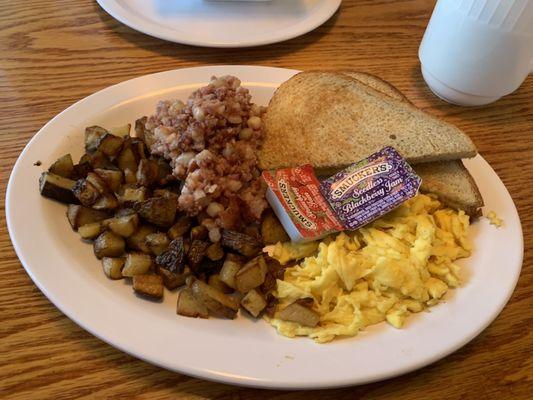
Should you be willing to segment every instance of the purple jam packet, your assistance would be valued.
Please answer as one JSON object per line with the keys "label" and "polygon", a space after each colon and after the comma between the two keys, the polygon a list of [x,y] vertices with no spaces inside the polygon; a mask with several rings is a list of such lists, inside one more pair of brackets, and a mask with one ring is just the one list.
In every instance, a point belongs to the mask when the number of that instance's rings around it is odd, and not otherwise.
{"label": "purple jam packet", "polygon": [[329,178],[321,181],[321,192],[337,216],[342,222],[346,229],[353,230],[365,225],[392,210],[417,194],[421,183],[421,179],[410,166],[393,147],[386,147],[381,150],[362,160],[353,164]]}

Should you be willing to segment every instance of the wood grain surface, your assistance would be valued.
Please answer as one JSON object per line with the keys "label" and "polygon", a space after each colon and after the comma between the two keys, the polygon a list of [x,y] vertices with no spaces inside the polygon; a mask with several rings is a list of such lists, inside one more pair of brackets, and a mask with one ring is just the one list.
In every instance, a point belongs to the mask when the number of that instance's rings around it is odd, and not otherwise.
{"label": "wood grain surface", "polygon": [[434,4],[431,0],[345,0],[337,13],[321,27],[303,36],[283,43],[250,49],[211,49],[191,47],[162,41],[134,31],[111,18],[92,0],[46,0],[18,1],[0,0],[0,189],[3,200],[11,169],[26,143],[48,120],[79,99],[110,85],[145,74],[188,66],[215,64],[251,64],[305,69],[318,68],[352,68],[377,74],[395,84],[416,105],[457,125],[469,134],[508,188],[518,208],[524,232],[525,249],[523,270],[515,292],[500,316],[472,342],[439,362],[407,375],[386,381],[350,388],[309,392],[267,391],[241,388],[194,379],[161,369],[122,353],[89,334],[59,312],[35,286],[23,269],[14,251],[6,229],[4,200],[0,205],[0,399],[77,399],[82,398],[281,399],[524,399],[533,397],[533,128],[533,77],[529,77],[519,90],[491,105],[478,108],[463,108],[450,105],[432,95],[421,78],[417,50]]}

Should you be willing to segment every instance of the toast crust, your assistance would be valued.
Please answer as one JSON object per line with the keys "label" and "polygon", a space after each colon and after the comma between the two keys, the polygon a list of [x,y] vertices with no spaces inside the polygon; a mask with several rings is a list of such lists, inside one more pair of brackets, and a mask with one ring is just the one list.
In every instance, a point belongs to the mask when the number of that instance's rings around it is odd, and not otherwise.
{"label": "toast crust", "polygon": [[337,70],[336,72],[343,74],[355,79],[377,91],[397,100],[411,104],[412,104],[404,94],[397,88],[390,83],[382,79],[375,75],[368,73],[359,71],[349,70]]}

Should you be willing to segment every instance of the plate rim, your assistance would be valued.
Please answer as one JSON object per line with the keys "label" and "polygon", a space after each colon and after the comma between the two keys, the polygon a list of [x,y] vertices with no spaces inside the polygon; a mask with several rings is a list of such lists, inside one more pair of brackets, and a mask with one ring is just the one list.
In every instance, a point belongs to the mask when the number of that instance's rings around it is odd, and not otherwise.
{"label": "plate rim", "polygon": [[119,4],[117,0],[96,0],[100,7],[113,18],[132,29],[152,37],[171,42],[193,46],[213,48],[241,48],[262,46],[281,42],[301,36],[316,29],[330,19],[340,7],[342,0],[321,0],[327,5],[331,3],[330,8],[325,8],[319,18],[303,28],[297,30],[291,29],[284,29],[282,34],[278,34],[274,33],[271,38],[259,39],[248,39],[240,41],[208,41],[196,39],[190,36],[176,37],[176,31],[167,28],[156,24],[151,21],[142,19],[129,13]]}
{"label": "plate rim", "polygon": [[[362,381],[347,378],[332,382],[296,382],[292,384],[278,382],[270,380],[257,380],[228,376],[205,369],[175,368],[146,357],[132,350],[121,344],[104,337],[96,331],[85,321],[81,321],[69,310],[67,306],[58,302],[54,295],[35,277],[31,267],[27,263],[13,235],[14,223],[12,219],[11,204],[13,185],[17,171],[26,153],[37,138],[45,132],[45,128],[61,117],[69,110],[75,107],[80,103],[101,95],[112,88],[119,88],[123,85],[130,85],[137,80],[148,79],[159,76],[163,78],[166,74],[181,73],[185,70],[203,70],[208,71],[229,69],[234,71],[239,69],[253,71],[265,69],[291,74],[299,71],[281,68],[254,66],[240,66],[224,65],[222,66],[208,66],[187,68],[167,71],[137,77],[105,88],[76,102],[54,117],[43,126],[29,141],[19,156],[11,172],[6,190],[6,219],[9,235],[16,253],[21,263],[33,282],[41,291],[57,308],[74,322],[101,340],[126,353],[160,367],[203,379],[249,387],[295,389],[313,389],[349,386],[377,381],[406,373],[430,364],[457,350],[473,339],[496,319],[509,300],[513,293],[520,275],[523,259],[523,233],[520,219],[513,200],[505,186],[495,172],[481,155],[472,160],[466,160],[472,163],[481,163],[483,167],[496,176],[505,194],[511,202],[520,234],[520,240],[519,247],[521,251],[519,255],[520,267],[516,271],[512,285],[505,298],[501,298],[497,308],[487,320],[485,324],[480,325],[476,331],[451,347],[434,355],[430,358],[394,371],[389,371]],[[154,90],[146,87],[145,91]]]}

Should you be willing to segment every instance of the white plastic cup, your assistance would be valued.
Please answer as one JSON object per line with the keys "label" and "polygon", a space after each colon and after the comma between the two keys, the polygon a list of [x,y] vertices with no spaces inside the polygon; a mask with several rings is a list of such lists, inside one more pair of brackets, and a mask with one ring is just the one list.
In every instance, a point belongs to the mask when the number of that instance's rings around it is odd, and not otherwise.
{"label": "white plastic cup", "polygon": [[460,105],[475,106],[489,104],[516,90],[533,70],[533,0],[438,0],[420,46],[419,55],[423,77],[430,88],[436,95],[449,102]]}

